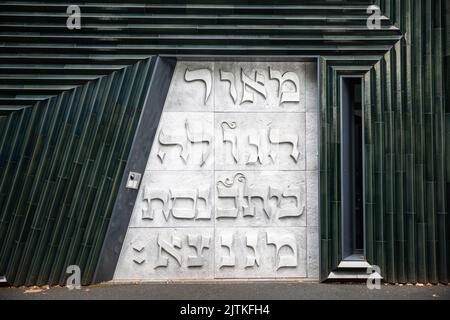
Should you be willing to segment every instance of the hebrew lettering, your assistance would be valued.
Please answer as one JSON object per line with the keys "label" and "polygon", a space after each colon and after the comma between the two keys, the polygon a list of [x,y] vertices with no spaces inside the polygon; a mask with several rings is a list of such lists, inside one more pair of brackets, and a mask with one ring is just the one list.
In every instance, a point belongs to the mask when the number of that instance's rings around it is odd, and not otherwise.
{"label": "hebrew lettering", "polygon": [[193,127],[187,118],[184,123],[184,136],[177,134],[169,135],[165,133],[174,131],[179,133],[180,132],[171,128],[168,130],[164,128],[160,130],[158,141],[160,145],[157,156],[163,164],[166,158],[166,154],[161,147],[180,147],[180,156],[186,165],[190,156],[192,145],[201,144],[202,150],[200,163],[200,167],[204,166],[211,153],[213,139],[212,135],[206,132],[204,125],[200,123],[201,130],[193,130],[194,126]]}
{"label": "hebrew lettering", "polygon": [[207,69],[203,69],[193,70],[186,69],[185,76],[185,78],[186,82],[201,81],[205,84],[205,96],[204,103],[206,104],[210,96],[212,88],[212,74],[211,70]]}
{"label": "hebrew lettering", "polygon": [[206,261],[203,255],[203,251],[204,249],[208,249],[210,246],[210,242],[211,238],[209,236],[197,235],[189,234],[188,237],[188,244],[189,246],[194,248],[196,252],[196,256],[188,256],[187,261],[187,266],[190,267],[202,267],[206,262]]}
{"label": "hebrew lettering", "polygon": [[[172,206],[171,211],[174,218],[179,219],[194,219],[196,215],[197,194],[197,190],[189,189],[171,189],[170,192],[172,202]],[[177,200],[188,200],[188,202],[192,204],[190,207],[177,207]]]}
{"label": "hebrew lettering", "polygon": [[295,207],[291,208],[280,208],[278,217],[280,219],[288,217],[298,217],[303,214],[305,208],[302,197],[301,198],[300,188],[296,187],[288,187],[283,193],[283,197],[287,199],[288,198],[294,198],[295,200]]}
{"label": "hebrew lettering", "polygon": [[[178,136],[172,136],[165,134],[163,130],[161,130],[159,134],[158,140],[160,145],[165,146],[176,146],[180,147],[180,156],[186,164],[189,156],[189,152],[187,146],[187,142],[186,137]],[[166,153],[160,149],[157,154],[162,164],[164,161]]]}
{"label": "hebrew lettering", "polygon": [[[285,234],[281,235],[275,232],[271,231],[267,231],[267,244],[271,244],[275,246],[276,252],[276,269],[279,270],[280,268],[291,267],[295,267],[298,265],[297,254],[297,245],[296,240],[294,235],[290,234]],[[280,252],[283,247],[289,248],[292,253],[291,255],[285,254],[280,254]]]}
{"label": "hebrew lettering", "polygon": [[211,150],[212,136],[205,134],[204,129],[200,132],[191,132],[188,120],[186,120],[185,125],[188,140],[192,143],[206,143],[207,145],[206,151],[203,147],[202,150],[202,155],[201,162],[200,166],[203,166],[208,158],[211,152]]}
{"label": "hebrew lettering", "polygon": [[[275,210],[276,216],[280,219],[290,217],[298,217],[302,215],[305,209],[305,206],[303,202],[303,198],[301,194],[301,191],[299,187],[289,187],[285,190],[281,190],[276,188],[270,187],[269,194],[269,198],[277,198],[277,206]],[[288,198],[295,198],[295,207],[283,207],[282,203],[283,199],[287,199]]]}
{"label": "hebrew lettering", "polygon": [[163,251],[165,252],[176,261],[181,268],[182,262],[182,256],[179,250],[182,246],[181,239],[173,235],[171,241],[169,241],[162,239],[161,235],[158,235],[157,243],[158,247],[158,254],[156,263],[154,268],[167,267],[169,263],[169,258],[164,256],[163,255]]}
{"label": "hebrew lettering", "polygon": [[247,164],[256,164],[258,163],[263,164],[263,157],[262,153],[260,135],[256,133],[249,135],[248,139],[249,145],[253,147],[249,157],[247,161]]}
{"label": "hebrew lettering", "polygon": [[222,255],[220,258],[220,268],[225,267],[232,267],[236,265],[236,258],[233,252],[233,233],[229,233],[225,234],[222,234],[221,237],[221,243],[220,241],[221,247],[225,247],[228,251],[228,255]]}
{"label": "hebrew lettering", "polygon": [[221,200],[227,199],[232,201],[233,206],[229,208],[220,207],[220,204],[218,204],[216,216],[218,218],[235,218],[238,216],[239,208],[239,191],[238,187],[226,187],[218,185],[217,188],[218,195],[218,199]]}
{"label": "hebrew lettering", "polygon": [[[236,122],[231,122],[231,123],[224,121],[221,126],[222,126],[223,137],[223,141],[226,145],[227,142],[231,144],[231,153],[234,160],[237,164],[239,162],[238,155],[237,136],[232,130],[236,129]],[[229,129],[228,130],[224,127],[228,127]]]}
{"label": "hebrew lettering", "polygon": [[[269,67],[269,75],[271,80],[278,80],[278,96],[280,100],[280,103],[291,102],[300,102],[300,82],[297,74],[293,72],[287,72],[282,75],[280,71],[274,70]],[[290,83],[294,86],[294,90],[287,90],[284,85],[286,83]]]}
{"label": "hebrew lettering", "polygon": [[169,215],[169,193],[164,190],[150,189],[144,186],[143,198],[144,202],[147,202],[149,209],[142,209],[142,219],[147,220],[153,220],[155,215],[155,210],[153,206],[154,205],[153,201],[156,200],[160,201],[162,203],[162,207],[161,212],[164,216],[167,222]]}
{"label": "hebrew lettering", "polygon": [[[146,201],[148,205],[148,209],[142,209],[142,220],[155,220],[155,215],[160,213],[164,216],[165,221],[169,221],[169,217],[172,216],[176,219],[181,219],[188,220],[192,219],[199,220],[206,220],[211,218],[210,188],[205,186],[194,189],[188,188],[186,189],[172,188],[168,190],[154,189],[144,186],[143,198],[144,204]],[[161,209],[155,210],[156,202],[160,202],[162,205]]]}
{"label": "hebrew lettering", "polygon": [[[320,269],[314,265],[311,274],[308,268],[318,260],[314,250],[319,246],[319,171],[317,162],[320,109],[317,87],[310,80],[318,81],[317,64],[310,58],[299,61],[240,61],[232,59],[195,61],[179,58],[173,71],[159,122],[151,120],[146,124],[155,136],[145,168],[132,168],[142,177],[114,278],[120,281],[149,280],[168,281],[202,279],[269,279],[318,277],[314,272]],[[149,149],[143,146],[141,153],[147,155]]]}
{"label": "hebrew lettering", "polygon": [[[242,199],[240,195],[240,189],[237,183],[245,183],[246,179],[244,175],[240,173],[238,173],[231,179],[228,178],[223,181],[218,181],[216,185],[217,185],[218,202],[217,207],[216,218],[237,218],[238,214],[245,206]],[[229,208],[225,208],[221,207],[221,200],[223,201],[226,199],[231,200],[233,205]]]}
{"label": "hebrew lettering", "polygon": [[247,233],[245,237],[246,241],[246,246],[252,250],[251,254],[246,256],[246,263],[245,268],[251,268],[256,266],[260,267],[260,258],[258,254],[257,248],[258,240],[258,231],[253,231],[255,232],[251,232]]}
{"label": "hebrew lettering", "polygon": [[232,99],[235,104],[237,100],[237,94],[235,81],[235,77],[233,73],[232,72],[228,72],[221,70],[220,71],[220,80],[223,81],[227,81],[230,83],[229,92]]}
{"label": "hebrew lettering", "polygon": [[253,199],[259,199],[262,201],[262,205],[261,209],[269,219],[271,215],[271,211],[269,206],[267,197],[268,193],[268,187],[247,187],[244,195],[248,200],[248,207],[244,211],[244,216],[248,216],[253,217],[258,213],[258,207],[254,205]]}
{"label": "hebrew lettering", "polygon": [[[196,207],[197,211],[195,219],[198,220],[207,220],[211,219],[211,214],[212,208],[211,210],[210,195],[210,188],[208,187],[198,188]],[[200,208],[199,204],[199,202],[200,204],[203,200],[204,206]]]}
{"label": "hebrew lettering", "polygon": [[[292,151],[290,155],[295,162],[297,163],[299,159],[300,153],[299,149],[298,148],[299,139],[298,135],[294,134],[286,134],[282,133],[278,130],[270,128],[269,131],[269,140],[271,144],[280,144],[287,143],[291,145],[292,147]],[[274,153],[271,152],[270,155],[271,156],[273,161],[275,162],[275,158]]]}
{"label": "hebrew lettering", "polygon": [[[254,103],[254,93],[255,91],[260,94],[266,99],[267,97],[267,92],[265,86],[265,80],[264,75],[257,71],[255,71],[255,80],[251,79],[250,77],[246,75],[242,68],[241,71],[241,77],[243,84],[243,94],[241,104],[245,102],[249,102]],[[249,91],[250,88],[254,91]]]}

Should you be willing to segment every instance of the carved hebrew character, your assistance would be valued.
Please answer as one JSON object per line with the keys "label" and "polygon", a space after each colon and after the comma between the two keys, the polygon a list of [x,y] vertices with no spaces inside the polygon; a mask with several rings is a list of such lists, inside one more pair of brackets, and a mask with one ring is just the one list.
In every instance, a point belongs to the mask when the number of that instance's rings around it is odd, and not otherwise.
{"label": "carved hebrew character", "polygon": [[218,181],[216,185],[217,187],[217,203],[221,199],[232,199],[234,203],[233,208],[226,209],[220,208],[216,205],[216,218],[236,218],[242,207],[245,210],[246,205],[243,200],[240,196],[239,187],[233,185],[237,182],[246,183],[246,177],[242,173],[238,173],[231,179],[227,178],[223,181]]}
{"label": "carved hebrew character", "polygon": [[232,148],[231,151],[233,157],[236,163],[238,163],[238,158],[237,139],[237,135],[233,133],[229,130],[225,130],[225,125],[229,127],[231,129],[235,129],[236,127],[236,122],[231,122],[231,123],[224,121],[223,123],[222,121],[223,141],[224,143],[228,142],[231,143]]}
{"label": "carved hebrew character", "polygon": [[221,238],[221,243],[220,241],[221,247],[223,247],[228,248],[229,254],[230,255],[226,256],[222,255],[220,259],[220,267],[218,268],[226,267],[230,267],[235,266],[236,262],[236,258],[232,248],[233,244],[233,235],[232,233],[228,233],[226,234],[222,234],[220,240]]}
{"label": "carved hebrew character", "polygon": [[155,211],[157,211],[153,208],[152,201],[154,200],[158,200],[162,202],[163,206],[161,210],[167,222],[170,213],[169,208],[169,193],[163,190],[157,189],[150,189],[145,185],[143,193],[143,201],[147,201],[149,209],[148,210],[142,209],[142,220],[153,220],[155,216]]}
{"label": "carved hebrew character", "polygon": [[[282,75],[280,71],[274,70],[269,67],[269,75],[271,80],[277,80],[279,85],[278,94],[281,103],[290,102],[300,102],[300,82],[298,77],[296,73],[292,72],[287,72]],[[282,86],[287,82],[291,82],[295,87],[294,91],[286,91]]]}
{"label": "carved hebrew character", "polygon": [[252,249],[254,254],[252,255],[247,255],[246,260],[246,267],[244,268],[254,267],[255,265],[260,266],[260,258],[258,254],[257,253],[258,233],[256,232],[251,232],[246,234],[246,246]]}
{"label": "carved hebrew character", "polygon": [[270,218],[271,214],[271,211],[269,205],[267,195],[268,197],[268,191],[266,187],[247,187],[245,190],[244,195],[248,200],[248,208],[244,208],[244,216],[250,216],[254,217],[256,214],[257,208],[254,204],[252,200],[252,199],[256,198],[261,199],[263,203],[263,207],[262,208],[267,217]]}
{"label": "carved hebrew character", "polygon": [[[197,190],[187,189],[170,189],[170,196],[172,200],[172,206],[171,211],[173,216],[177,219],[193,219],[196,217],[197,197]],[[182,209],[176,207],[177,200],[181,200],[179,199],[192,200],[193,205],[189,208],[180,208]]]}
{"label": "carved hebrew character", "polygon": [[211,238],[209,236],[199,235],[195,235],[189,234],[188,237],[188,245],[194,248],[196,252],[196,256],[188,256],[187,261],[187,266],[190,267],[200,267],[204,265],[206,261],[202,254],[203,253],[203,249],[211,247],[210,246],[210,242]]}
{"label": "carved hebrew character", "polygon": [[303,200],[301,196],[301,191],[299,187],[291,187],[289,186],[285,191],[284,189],[283,196],[285,198],[291,198],[289,197],[295,198],[296,203],[296,207],[292,208],[281,208],[278,217],[281,219],[287,217],[298,217],[302,215],[304,211],[305,208]]}
{"label": "carved hebrew character", "polygon": [[274,216],[278,216],[278,212],[281,206],[281,203],[283,191],[280,189],[269,186],[269,199],[276,198],[277,200],[276,204],[276,208],[273,213],[276,215]]}
{"label": "carved hebrew character", "polygon": [[[181,147],[180,156],[186,164],[186,162],[189,156],[189,152],[187,148],[187,142],[186,137],[177,136],[173,136],[167,135],[161,130],[159,134],[159,136],[158,140],[160,144],[160,145],[167,146],[177,146]],[[160,159],[162,164],[164,162],[165,154],[162,150],[159,150],[157,154],[157,155]]]}
{"label": "carved hebrew character", "polygon": [[[298,217],[302,215],[305,209],[305,207],[300,188],[298,187],[289,187],[283,191],[277,188],[269,187],[269,198],[273,198],[273,197],[277,198],[277,205],[275,213],[278,218],[280,219],[288,217]],[[282,198],[290,198],[295,198],[296,204],[295,208],[284,208],[282,205]]]}
{"label": "carved hebrew character", "polygon": [[249,92],[247,89],[248,87],[261,94],[265,99],[267,98],[267,94],[265,86],[265,79],[263,75],[257,71],[255,71],[255,80],[253,80],[245,74],[242,68],[241,69],[241,78],[244,85],[243,86],[243,95],[241,103],[248,102],[254,103],[254,92]]}
{"label": "carved hebrew character", "polygon": [[162,251],[164,251],[172,257],[178,264],[181,268],[182,256],[178,249],[181,249],[182,245],[181,243],[181,239],[173,235],[172,235],[171,243],[163,239],[159,233],[157,240],[158,250],[158,255],[156,263],[154,269],[161,267],[167,267],[169,258],[162,256]]}
{"label": "carved hebrew character", "polygon": [[212,74],[211,70],[207,69],[203,69],[193,70],[186,69],[185,75],[185,79],[187,82],[200,81],[204,82],[204,83],[206,87],[205,95],[204,104],[206,104],[210,96],[212,87]]}
{"label": "carved hebrew character", "polygon": [[230,85],[229,92],[231,96],[234,103],[236,103],[237,99],[237,94],[235,82],[235,77],[233,73],[232,72],[228,72],[221,70],[220,71],[220,80],[222,81],[226,81],[230,82]]}
{"label": "carved hebrew character", "polygon": [[255,146],[256,150],[250,154],[249,158],[248,159],[247,164],[257,164],[258,161],[261,164],[263,164],[263,158],[260,140],[260,135],[258,134],[251,134],[248,139],[250,147],[251,146]]}
{"label": "carved hebrew character", "polygon": [[[298,162],[300,154],[298,147],[299,138],[298,135],[294,134],[282,134],[279,130],[270,128],[269,131],[269,140],[271,144],[280,144],[287,143],[292,145],[292,151],[290,155],[296,163]],[[274,162],[276,161],[274,154],[276,153],[272,150],[269,154]]]}
{"label": "carved hebrew character", "polygon": [[237,218],[239,210],[239,188],[237,187],[227,188],[228,187],[217,186],[217,188],[218,200],[223,199],[232,199],[234,203],[234,204],[233,208],[226,208],[228,209],[220,208],[218,204],[217,206],[216,211],[216,217],[219,218]]}
{"label": "carved hebrew character", "polygon": [[[267,244],[271,244],[275,246],[276,250],[276,257],[275,255],[276,262],[276,266],[277,270],[284,267],[297,267],[298,263],[297,256],[298,256],[297,251],[297,245],[295,237],[293,234],[282,234],[276,233],[272,231],[267,231]],[[281,255],[280,251],[282,247],[287,247],[291,249],[292,253],[291,255]]]}
{"label": "carved hebrew character", "polygon": [[210,193],[210,188],[208,187],[198,188],[197,204],[198,206],[199,199],[203,200],[205,204],[205,208],[203,209],[198,209],[198,207],[197,206],[197,211],[196,220],[207,220],[211,219],[211,214]]}
{"label": "carved hebrew character", "polygon": [[202,159],[201,166],[203,166],[208,158],[211,152],[211,150],[212,136],[204,133],[204,131],[200,132],[194,132],[196,133],[191,132],[188,120],[186,120],[185,125],[187,135],[188,139],[191,143],[206,143],[209,145],[208,146],[205,153],[203,149],[202,150]]}

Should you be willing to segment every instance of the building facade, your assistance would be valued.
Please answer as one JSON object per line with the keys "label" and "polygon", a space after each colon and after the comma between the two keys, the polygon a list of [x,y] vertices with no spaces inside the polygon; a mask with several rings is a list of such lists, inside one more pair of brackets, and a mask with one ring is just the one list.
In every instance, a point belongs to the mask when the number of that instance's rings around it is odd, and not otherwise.
{"label": "building facade", "polygon": [[449,2],[444,0],[421,0],[375,1],[365,0],[272,2],[188,1],[163,2],[136,0],[131,3],[86,1],[80,2],[0,1],[2,31],[0,117],[0,272],[13,285],[66,284],[68,266],[80,266],[83,285],[106,281],[214,279],[361,279],[373,271],[387,282],[449,283],[450,246],[448,213],[450,195]]}

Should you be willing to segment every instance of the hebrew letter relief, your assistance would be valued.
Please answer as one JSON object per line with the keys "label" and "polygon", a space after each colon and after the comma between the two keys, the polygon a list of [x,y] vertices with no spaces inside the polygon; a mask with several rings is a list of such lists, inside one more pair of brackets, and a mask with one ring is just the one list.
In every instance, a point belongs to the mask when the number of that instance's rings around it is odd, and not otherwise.
{"label": "hebrew letter relief", "polygon": [[[267,244],[271,244],[275,246],[276,254],[275,259],[276,257],[276,269],[278,270],[285,267],[295,267],[298,265],[297,256],[298,256],[297,251],[297,246],[295,236],[291,234],[280,235],[271,231],[267,231]],[[291,255],[284,254],[280,254],[280,252],[283,247],[287,247],[292,251]]]}
{"label": "hebrew letter relief", "polygon": [[[158,141],[159,139],[159,144],[163,146],[178,146],[181,148],[180,152],[180,156],[183,160],[185,164],[186,163],[189,156],[189,152],[187,148],[187,142],[186,137],[166,135],[162,129],[160,130]],[[157,154],[162,164],[164,161],[166,153],[160,149]]]}
{"label": "hebrew letter relief", "polygon": [[208,236],[199,235],[195,235],[189,234],[188,237],[188,244],[189,246],[194,248],[196,252],[196,256],[188,256],[187,262],[187,266],[190,267],[201,267],[206,263],[205,259],[202,254],[204,249],[208,249],[210,246],[210,242],[211,238]]}
{"label": "hebrew letter relief", "polygon": [[[232,122],[230,123],[225,121],[221,123],[223,135],[223,142],[226,144],[228,141],[231,145],[231,153],[235,162],[238,163],[237,135],[234,133],[230,131],[236,129],[236,122]],[[227,127],[231,130],[226,130],[225,126],[229,126]]]}
{"label": "hebrew letter relief", "polygon": [[[172,215],[174,219],[191,220],[207,220],[211,219],[211,214],[210,189],[208,186],[200,187],[197,189],[178,189],[174,188],[169,190],[152,189],[144,185],[143,198],[144,205],[147,202],[148,209],[142,209],[142,220],[154,220],[156,215],[157,214],[162,213],[166,221],[169,221],[169,217]],[[156,202],[161,202],[163,207],[159,210],[155,209],[156,205]]]}
{"label": "hebrew letter relief", "polygon": [[[194,219],[196,215],[197,197],[197,190],[187,189],[171,189],[170,191],[172,202],[172,207],[171,211],[173,216],[177,219]],[[190,200],[187,202],[192,203],[192,206],[185,208],[178,208],[176,204],[178,200]]]}
{"label": "hebrew letter relief", "polygon": [[[277,206],[275,212],[276,216],[280,219],[288,217],[298,217],[302,215],[305,209],[303,198],[301,194],[301,191],[299,187],[289,187],[283,191],[279,189],[271,187],[269,189],[269,198],[277,198]],[[282,203],[283,199],[287,199],[288,198],[295,198],[295,207],[283,207]]]}
{"label": "hebrew letter relief", "polygon": [[[234,176],[233,180],[228,178],[223,181],[217,181],[217,190],[218,198],[217,211],[216,218],[237,218],[239,213],[242,207],[242,211],[246,206],[241,197],[239,187],[236,182],[245,183],[246,178],[243,174],[239,173]],[[219,207],[220,203],[219,200],[224,200],[227,199],[233,201],[233,206],[230,208],[225,208]]]}
{"label": "hebrew letter relief", "polygon": [[246,246],[252,250],[254,252],[250,255],[246,255],[246,264],[245,268],[250,268],[256,266],[260,267],[260,258],[258,255],[257,249],[258,237],[258,233],[256,230],[255,232],[251,232],[246,234]]}
{"label": "hebrew letter relief", "polygon": [[206,88],[205,95],[204,103],[206,104],[210,96],[212,88],[212,74],[211,70],[207,69],[200,69],[191,71],[188,69],[186,69],[185,76],[185,80],[188,82],[198,81],[202,81],[205,85]]}
{"label": "hebrew letter relief", "polygon": [[302,215],[305,209],[304,201],[303,200],[301,194],[300,188],[296,187],[289,187],[283,192],[283,196],[285,199],[290,198],[294,198],[295,200],[295,207],[291,208],[280,208],[279,215],[278,214],[279,219],[285,218],[288,217],[298,217]]}
{"label": "hebrew letter relief", "polygon": [[[210,192],[210,188],[208,187],[198,188],[197,205],[197,211],[196,220],[207,220],[211,219],[211,213]],[[204,203],[204,208],[199,208],[199,204],[202,200]]]}
{"label": "hebrew letter relief", "polygon": [[253,151],[250,155],[248,159],[247,164],[257,164],[258,162],[263,165],[263,158],[261,146],[261,142],[260,135],[256,133],[249,135],[248,139],[249,145],[253,147]]}
{"label": "hebrew letter relief", "polygon": [[191,132],[188,120],[186,120],[185,125],[188,140],[192,143],[207,143],[207,145],[206,152],[203,148],[202,151],[201,166],[203,166],[208,158],[211,152],[211,148],[212,138],[210,135],[205,134],[203,130],[201,131],[203,132]]}
{"label": "hebrew letter relief", "polygon": [[233,207],[229,208],[224,208],[217,206],[217,211],[216,218],[237,218],[239,210],[238,204],[239,206],[239,191],[238,187],[226,187],[218,185],[217,188],[218,195],[218,199],[228,199],[233,201]]}
{"label": "hebrew letter relief", "polygon": [[161,238],[161,235],[158,235],[157,243],[158,247],[158,254],[156,264],[154,268],[164,267],[168,266],[169,261],[168,257],[164,257],[162,254],[163,250],[176,261],[181,268],[182,261],[182,256],[179,250],[182,246],[181,241],[182,240],[172,234],[172,241],[170,242],[165,240]]}
{"label": "hebrew letter relief", "polygon": [[250,88],[262,95],[266,100],[267,96],[267,92],[265,86],[265,80],[264,75],[263,75],[257,71],[255,71],[255,80],[253,80],[244,73],[243,69],[241,69],[241,78],[244,85],[243,86],[243,95],[241,103],[248,102],[254,103],[254,92],[248,91],[248,88]]}
{"label": "hebrew letter relief", "polygon": [[223,81],[228,81],[230,84],[229,92],[232,99],[235,104],[237,100],[237,94],[235,81],[235,77],[233,73],[232,72],[228,72],[221,70],[220,71],[220,80]]}
{"label": "hebrew letter relief", "polygon": [[248,201],[248,208],[245,208],[244,212],[244,216],[249,216],[254,217],[257,213],[258,208],[254,205],[253,199],[260,199],[262,202],[262,207],[261,209],[269,219],[271,215],[271,211],[269,206],[267,197],[268,191],[267,187],[247,187],[244,196],[247,197]]}
{"label": "hebrew letter relief", "polygon": [[[271,144],[280,144],[287,143],[291,145],[292,145],[292,151],[290,155],[295,162],[296,163],[298,162],[300,154],[298,147],[299,138],[298,135],[294,134],[282,134],[279,130],[270,128],[269,131],[269,139]],[[276,155],[275,151],[271,151],[269,155],[272,159],[274,163],[276,159]]]}
{"label": "hebrew letter relief", "polygon": [[[282,75],[280,71],[274,70],[269,67],[269,75],[271,80],[277,80],[279,85],[278,94],[281,103],[290,102],[300,102],[300,82],[298,77],[296,73],[292,72],[287,72]],[[286,90],[284,84],[288,82],[294,85],[294,90]]]}
{"label": "hebrew letter relief", "polygon": [[229,253],[228,255],[222,255],[220,259],[220,268],[225,267],[232,267],[236,265],[236,258],[233,251],[233,233],[229,233],[225,234],[222,234],[221,237],[221,243],[220,241],[221,246],[227,249]]}
{"label": "hebrew letter relief", "polygon": [[143,198],[144,202],[147,201],[149,209],[148,210],[144,209],[142,211],[142,219],[147,220],[153,220],[155,215],[155,210],[153,207],[153,200],[159,200],[163,205],[161,210],[167,222],[169,215],[169,193],[163,190],[149,190],[149,188],[144,185]]}
{"label": "hebrew letter relief", "polygon": [[211,134],[206,133],[202,123],[198,126],[202,128],[201,132],[192,130],[192,126],[186,118],[184,125],[184,136],[178,135],[169,135],[165,132],[177,131],[172,128],[163,128],[160,130],[158,139],[160,146],[157,155],[161,163],[164,163],[167,153],[162,150],[161,146],[166,147],[180,147],[180,156],[184,163],[187,164],[191,151],[191,145],[197,144],[201,144],[202,148],[200,167],[204,166],[211,153],[213,138]]}

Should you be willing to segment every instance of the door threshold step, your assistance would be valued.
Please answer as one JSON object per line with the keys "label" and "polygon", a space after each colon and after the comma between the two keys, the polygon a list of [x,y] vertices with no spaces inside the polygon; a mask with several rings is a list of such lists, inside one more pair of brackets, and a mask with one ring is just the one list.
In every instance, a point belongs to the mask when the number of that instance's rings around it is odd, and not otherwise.
{"label": "door threshold step", "polygon": [[366,261],[361,261],[361,260],[359,261],[341,261],[339,265],[338,264],[338,269],[366,269],[372,266]]}
{"label": "door threshold step", "polygon": [[366,272],[342,271],[338,270],[340,271],[334,271],[329,274],[328,279],[329,280],[368,280],[370,275],[372,279],[377,279],[382,280],[383,278],[379,273],[375,272],[371,274],[367,274]]}

